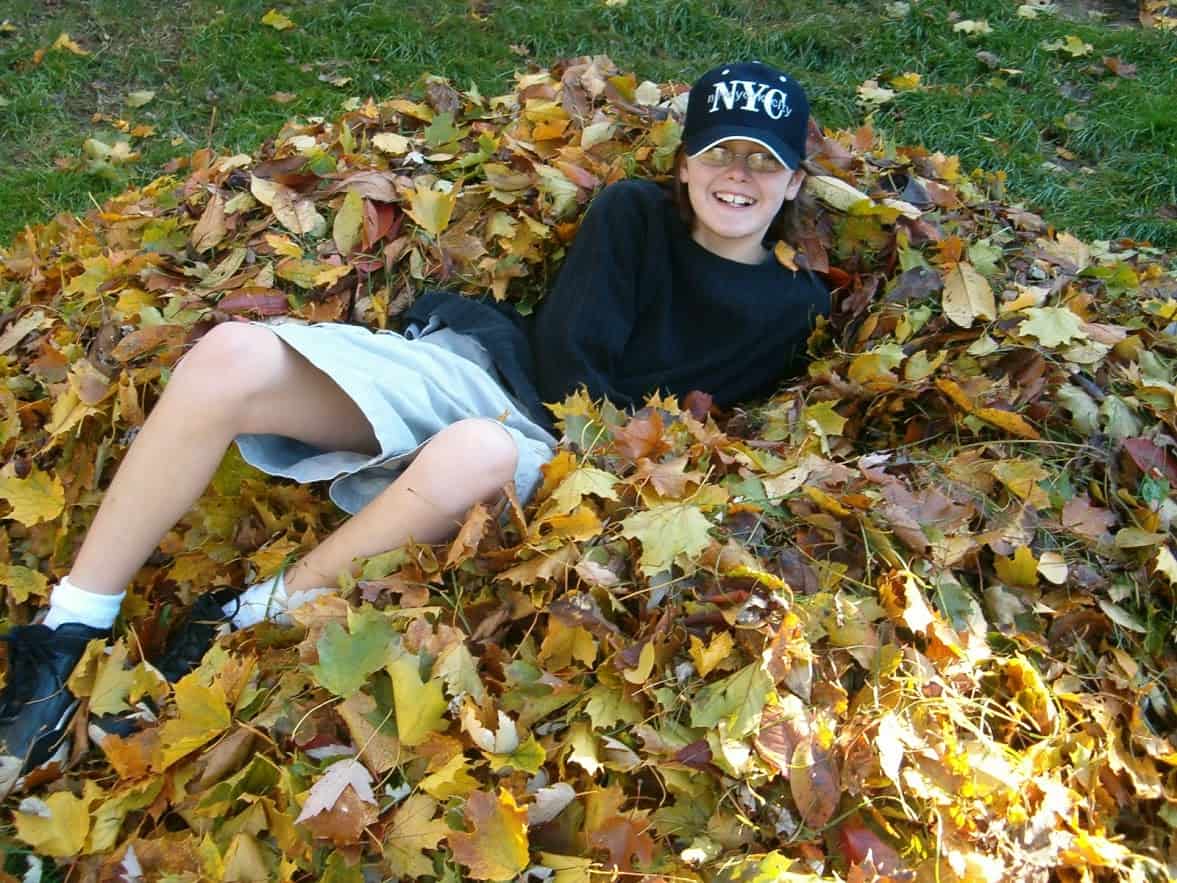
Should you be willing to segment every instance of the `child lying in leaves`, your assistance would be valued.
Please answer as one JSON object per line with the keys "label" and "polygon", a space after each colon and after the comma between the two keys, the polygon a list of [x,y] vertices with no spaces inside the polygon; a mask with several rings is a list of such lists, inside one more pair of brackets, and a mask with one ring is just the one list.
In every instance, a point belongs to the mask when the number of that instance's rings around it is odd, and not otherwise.
{"label": "child lying in leaves", "polygon": [[42,622],[11,629],[7,682],[0,696],[1,784],[8,789],[29,771],[64,759],[78,702],[65,685],[89,641],[109,637],[128,584],[166,533],[203,493],[229,445],[236,442],[245,460],[270,474],[306,482],[331,480],[330,497],[353,517],[284,573],[243,590],[204,594],[173,633],[156,667],[172,682],[195,668],[220,631],[283,618],[295,607],[327,591],[353,561],[409,542],[439,542],[452,535],[469,507],[497,496],[512,479],[522,501],[529,499],[558,443],[543,402],[559,401],[578,386],[625,407],[658,390],[677,395],[704,389],[721,407],[768,393],[798,365],[815,318],[829,312],[829,292],[811,272],[787,269],[772,255],[800,186],[808,123],[808,98],[794,79],[763,63],[731,63],[706,72],[693,86],[671,188],[636,179],[612,185],[594,200],[553,289],[530,324],[481,302],[440,290],[423,295],[409,312],[404,335],[339,324],[224,323],[212,329],[187,354],[122,462],[68,575],[55,586]]}

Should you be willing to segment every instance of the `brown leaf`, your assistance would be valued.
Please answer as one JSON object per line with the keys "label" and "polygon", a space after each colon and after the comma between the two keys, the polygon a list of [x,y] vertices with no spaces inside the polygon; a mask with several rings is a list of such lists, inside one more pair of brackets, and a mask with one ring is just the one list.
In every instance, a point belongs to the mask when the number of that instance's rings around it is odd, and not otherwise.
{"label": "brown leaf", "polygon": [[444,566],[447,569],[453,569],[474,556],[485,536],[486,530],[492,518],[486,505],[479,503],[470,509],[462,526],[450,546]]}
{"label": "brown leaf", "polygon": [[669,446],[663,438],[664,427],[661,415],[658,411],[651,411],[648,415],[633,418],[623,427],[614,430],[614,448],[620,454],[634,461],[644,457],[652,459],[669,450]]}
{"label": "brown leaf", "polygon": [[794,751],[791,763],[792,771],[789,779],[791,791],[801,817],[810,828],[821,830],[833,816],[837,808],[841,791],[838,772],[830,752],[818,745],[812,736],[801,741]]}
{"label": "brown leaf", "polygon": [[112,357],[119,362],[125,364],[162,348],[167,354],[182,344],[186,336],[185,328],[177,325],[156,325],[140,329],[122,338],[112,352]]}
{"label": "brown leaf", "polygon": [[513,878],[528,865],[527,810],[517,805],[511,793],[505,789],[501,789],[498,796],[478,790],[467,797],[464,817],[473,830],[469,833],[457,831],[449,834],[449,843],[455,858],[467,867],[467,877],[478,880],[499,880]]}
{"label": "brown leaf", "polygon": [[1092,505],[1087,497],[1077,497],[1065,502],[1062,512],[1061,519],[1064,528],[1084,538],[1098,542],[1111,542],[1111,528],[1116,525],[1118,518],[1113,511]]}
{"label": "brown leaf", "polygon": [[589,835],[589,843],[592,848],[607,851],[610,863],[621,872],[630,873],[633,869],[633,862],[635,858],[647,864],[653,859],[654,842],[648,833],[649,825],[644,819],[616,816],[608,820]]}
{"label": "brown leaf", "polygon": [[204,252],[213,249],[222,242],[227,234],[227,230],[225,218],[225,201],[219,192],[214,192],[210,198],[197,224],[193,229],[190,238],[193,248],[198,252]]}

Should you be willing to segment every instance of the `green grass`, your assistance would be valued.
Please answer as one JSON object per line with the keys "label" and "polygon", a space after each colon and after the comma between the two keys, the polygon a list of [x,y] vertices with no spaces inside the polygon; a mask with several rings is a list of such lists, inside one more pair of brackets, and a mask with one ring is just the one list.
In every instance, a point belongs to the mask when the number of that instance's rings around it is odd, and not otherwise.
{"label": "green grass", "polygon": [[[225,151],[252,151],[290,116],[335,115],[349,95],[384,97],[411,89],[426,72],[493,94],[509,90],[514,70],[576,54],[604,53],[645,79],[688,81],[715,62],[753,56],[795,71],[811,92],[816,116],[825,126],[855,126],[866,118],[854,91],[861,82],[911,71],[921,74],[923,89],[902,93],[874,113],[874,126],[892,141],[960,155],[963,167],[1006,171],[1009,197],[1042,212],[1050,222],[1090,238],[1130,237],[1177,249],[1177,165],[1177,35],[1085,19],[1019,18],[1013,0],[921,0],[903,17],[889,17],[886,2],[785,2],[781,0],[634,0],[610,8],[601,0],[275,0],[172,0],[7,0],[0,15],[17,29],[0,37],[0,242],[62,210],[82,211],[123,187],[155,177],[169,159],[206,145]],[[77,165],[85,138],[127,138],[93,114],[156,126],[155,136],[132,141],[141,159],[104,174],[87,173]],[[31,56],[65,31],[92,53],[85,57],[52,50],[35,66]],[[953,30],[953,8],[989,22],[993,33],[975,38]],[[1074,34],[1094,48],[1079,58],[1042,49],[1042,43]],[[280,33],[258,21],[272,4],[297,22],[297,29]],[[1101,57],[1116,56],[1138,68],[1135,80],[1107,74]],[[136,89],[156,91],[155,99],[138,110],[126,107],[125,96]],[[1019,74],[1003,74],[976,58],[982,49]],[[277,91],[298,96],[285,106],[268,97]],[[351,77],[341,88],[322,78]]]}

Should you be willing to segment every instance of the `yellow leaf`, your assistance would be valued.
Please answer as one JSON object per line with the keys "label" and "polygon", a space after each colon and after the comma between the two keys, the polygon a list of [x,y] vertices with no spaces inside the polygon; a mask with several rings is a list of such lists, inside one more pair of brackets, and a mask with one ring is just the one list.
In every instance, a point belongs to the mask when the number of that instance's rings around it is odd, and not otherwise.
{"label": "yellow leaf", "polygon": [[980,20],[963,20],[956,23],[952,29],[956,32],[962,32],[971,35],[984,35],[992,33],[992,28],[984,18]]}
{"label": "yellow leaf", "polygon": [[301,259],[303,256],[303,250],[299,245],[284,235],[270,233],[266,233],[263,238],[267,244],[273,249],[275,253],[287,258]]}
{"label": "yellow leaf", "polygon": [[551,514],[532,522],[529,538],[534,541],[551,541],[550,544],[558,544],[565,540],[584,540],[597,536],[603,530],[603,525],[593,508],[587,504],[581,504],[575,511],[568,515]]}
{"label": "yellow leaf", "polygon": [[89,805],[96,797],[88,787],[84,796],[80,799],[68,791],[59,791],[44,798],[32,797],[22,800],[14,817],[18,837],[33,847],[39,854],[56,857],[68,857],[76,854],[82,849],[90,828]]}
{"label": "yellow leaf", "polygon": [[6,500],[12,508],[7,517],[28,527],[55,519],[64,511],[65,491],[60,479],[34,467],[24,479],[11,476],[0,477],[0,499]]}
{"label": "yellow leaf", "polygon": [[1088,335],[1084,332],[1081,319],[1069,309],[1056,307],[1032,307],[1024,310],[1030,317],[1022,322],[1018,327],[1018,334],[1035,337],[1043,346],[1055,348],[1065,343],[1076,340],[1082,341],[1088,339]]}
{"label": "yellow leaf", "polygon": [[486,792],[476,791],[468,797],[465,809],[465,818],[472,832],[449,832],[449,843],[455,858],[468,869],[466,876],[476,880],[501,880],[512,879],[527,867],[529,860],[527,833],[527,811],[517,805],[512,794],[504,788],[500,790],[498,798]]}
{"label": "yellow leaf", "polygon": [[774,246],[773,253],[778,262],[783,266],[795,272],[799,269],[795,262],[796,250],[784,240],[781,240]]}
{"label": "yellow leaf", "polygon": [[558,671],[569,667],[574,660],[580,662],[588,668],[592,667],[598,651],[598,645],[596,640],[584,627],[568,625],[556,617],[549,617],[548,632],[543,641],[538,657],[539,661],[547,670]]}
{"label": "yellow leaf", "polygon": [[621,535],[638,540],[642,546],[640,568],[647,576],[666,571],[679,557],[694,558],[711,544],[710,532],[711,524],[698,508],[683,504],[665,504],[631,515],[622,522]]}
{"label": "yellow leaf", "polygon": [[921,589],[918,578],[912,573],[905,571],[891,571],[880,579],[878,588],[880,600],[884,609],[892,620],[916,633],[925,633],[935,617],[928,605]]}
{"label": "yellow leaf", "polygon": [[149,103],[154,99],[156,92],[148,90],[141,90],[128,93],[126,100],[127,106],[131,108],[138,108],[144,106]]}
{"label": "yellow leaf", "polygon": [[464,756],[459,753],[450,759],[443,767],[421,780],[420,786],[423,791],[441,800],[445,800],[453,796],[465,796],[478,788],[478,781],[469,774],[469,765]]}
{"label": "yellow leaf", "polygon": [[969,328],[977,318],[992,320],[996,318],[996,307],[994,295],[988,281],[968,262],[961,262],[946,275],[942,301],[943,314],[961,328]]}
{"label": "yellow leaf", "polygon": [[62,32],[53,43],[50,48],[56,50],[65,50],[79,56],[89,56],[91,53],[83,48],[71,38],[67,32]]}
{"label": "yellow leaf", "polygon": [[223,689],[216,683],[209,687],[201,686],[195,673],[180,680],[175,686],[175,699],[178,716],[165,722],[160,731],[163,767],[167,767],[214,739],[226,730],[231,722],[231,716]]}
{"label": "yellow leaf", "polygon": [[447,192],[419,187],[408,193],[409,206],[405,209],[415,222],[436,238],[448,227],[456,199],[456,191]]}
{"label": "yellow leaf", "polygon": [[538,855],[543,866],[554,870],[554,875],[551,879],[551,883],[593,883],[595,877],[599,880],[599,875],[595,875],[591,869],[598,867],[596,862],[592,859],[542,852]]}
{"label": "yellow leaf", "polygon": [[1029,588],[1033,588],[1037,583],[1038,563],[1029,547],[1021,546],[1016,549],[1013,559],[995,555],[994,563],[998,578],[1007,585]]}
{"label": "yellow leaf", "polygon": [[296,26],[292,19],[272,8],[261,17],[261,23],[280,31],[291,29]]}
{"label": "yellow leaf", "polygon": [[1119,548],[1124,549],[1141,548],[1162,543],[1167,539],[1167,534],[1150,532],[1137,528],[1122,528],[1115,536],[1115,545]]}
{"label": "yellow leaf", "polygon": [[838,211],[847,211],[852,207],[863,201],[869,202],[869,196],[865,193],[856,189],[842,180],[832,176],[818,175],[810,175],[805,180],[804,187],[810,195],[834,209]]}
{"label": "yellow leaf", "polygon": [[995,464],[992,469],[992,474],[1014,494],[1036,508],[1047,508],[1050,504],[1048,493],[1037,483],[1049,477],[1048,473],[1039,462],[1025,459],[1008,459]]}
{"label": "yellow leaf", "polygon": [[1163,574],[1168,580],[1171,585],[1177,585],[1177,558],[1175,558],[1168,546],[1160,546],[1153,561],[1154,567],[1157,573]]}
{"label": "yellow leaf", "polygon": [[357,191],[349,190],[334,220],[333,227],[333,238],[340,255],[346,258],[353,250],[360,239],[360,233],[363,223],[363,199]]}
{"label": "yellow leaf", "polygon": [[378,150],[393,155],[402,155],[408,152],[412,146],[412,142],[406,137],[398,134],[385,132],[375,135],[371,140],[372,145]]}
{"label": "yellow leaf", "polygon": [[894,90],[879,86],[876,79],[868,79],[858,86],[856,91],[859,103],[868,108],[877,107],[892,100],[896,94]]}
{"label": "yellow leaf", "polygon": [[713,637],[706,647],[697,636],[690,636],[690,655],[695,665],[696,670],[701,677],[706,677],[719,666],[731,657],[734,650],[734,642],[729,631],[721,631]]}
{"label": "yellow leaf", "polygon": [[1037,439],[1041,436],[1034,427],[1019,414],[1009,411],[988,407],[978,407],[972,413],[977,417],[1020,438]]}
{"label": "yellow leaf", "polygon": [[618,495],[613,486],[618,482],[617,476],[603,470],[591,467],[581,467],[575,469],[566,476],[551,494],[551,506],[555,513],[564,514],[573,512],[581,503],[585,496],[592,495],[602,499],[617,500]]}
{"label": "yellow leaf", "polygon": [[266,579],[277,573],[293,556],[299,548],[299,544],[288,537],[281,537],[253,554],[248,558],[257,570],[256,580]]}
{"label": "yellow leaf", "polygon": [[900,91],[906,91],[915,89],[919,87],[921,82],[922,76],[918,73],[909,71],[891,78],[889,82],[896,89]]}
{"label": "yellow leaf", "polygon": [[656,656],[653,641],[647,641],[642,649],[637,666],[632,669],[625,669],[622,673],[626,681],[633,684],[643,684],[648,680],[652,671]]}
{"label": "yellow leaf", "polygon": [[392,681],[397,732],[398,737],[404,745],[413,746],[420,744],[432,733],[446,729],[448,723],[444,718],[448,703],[444,699],[441,678],[422,681],[419,672],[421,660],[415,655],[405,653],[398,656],[387,664],[386,668]]}
{"label": "yellow leaf", "polygon": [[350,274],[353,268],[350,264],[337,265],[331,264],[327,264],[326,266],[320,265],[321,269],[316,272],[313,278],[314,287],[329,287],[333,285],[341,279]]}
{"label": "yellow leaf", "polygon": [[827,402],[829,401],[805,406],[802,412],[802,419],[806,424],[815,428],[822,434],[828,436],[841,436],[848,419],[839,414],[835,409],[837,402]]}
{"label": "yellow leaf", "polygon": [[140,311],[149,307],[157,309],[159,302],[155,295],[137,288],[125,288],[119,294],[118,300],[114,309],[124,317],[138,316]]}
{"label": "yellow leaf", "polygon": [[111,648],[109,654],[104,653],[98,664],[96,675],[90,694],[90,711],[95,715],[116,714],[129,710],[130,706],[126,702],[134,683],[134,675],[132,670],[126,667],[128,653],[125,644],[119,640]]}
{"label": "yellow leaf", "polygon": [[390,822],[384,830],[384,857],[388,866],[386,870],[396,879],[418,879],[434,875],[432,860],[424,854],[435,850],[439,842],[451,832],[443,818],[437,816],[438,802],[425,794],[416,793],[410,796],[395,811]]}
{"label": "yellow leaf", "polygon": [[31,596],[43,597],[48,595],[48,578],[38,571],[19,565],[0,565],[0,585],[7,589],[8,598],[17,603],[23,603]]}

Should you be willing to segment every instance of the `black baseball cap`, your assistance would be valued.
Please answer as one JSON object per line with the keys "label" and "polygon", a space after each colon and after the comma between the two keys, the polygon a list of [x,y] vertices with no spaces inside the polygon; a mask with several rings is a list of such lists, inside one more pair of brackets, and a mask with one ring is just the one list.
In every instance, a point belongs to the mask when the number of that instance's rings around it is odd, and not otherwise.
{"label": "black baseball cap", "polygon": [[682,143],[688,156],[695,156],[727,139],[746,139],[760,144],[791,169],[797,169],[805,155],[809,113],[808,98],[799,83],[779,70],[761,62],[754,61],[721,65],[702,75],[690,89]]}

